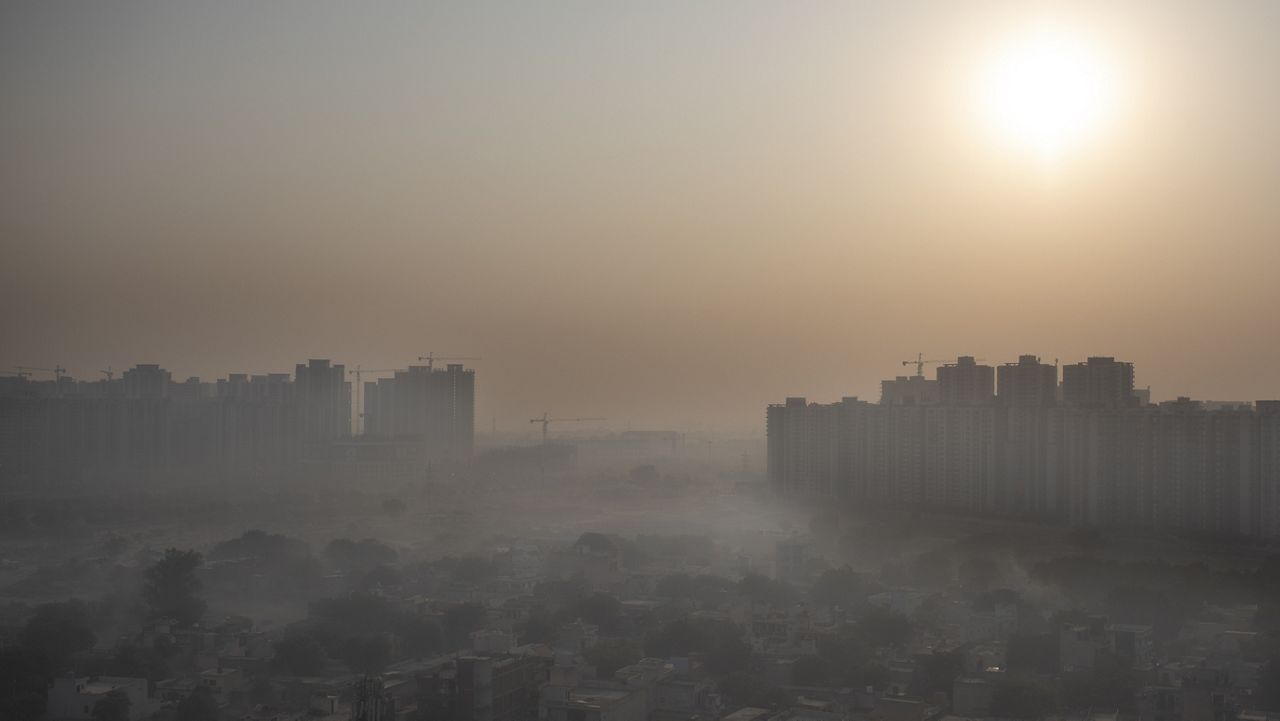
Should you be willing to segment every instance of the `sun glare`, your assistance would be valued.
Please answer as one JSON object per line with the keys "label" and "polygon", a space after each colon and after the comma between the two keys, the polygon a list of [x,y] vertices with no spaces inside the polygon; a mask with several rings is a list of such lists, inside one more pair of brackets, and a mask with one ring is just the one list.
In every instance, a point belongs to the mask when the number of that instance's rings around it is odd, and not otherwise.
{"label": "sun glare", "polygon": [[1111,110],[1115,94],[1113,73],[1094,46],[1063,28],[1041,25],[1015,35],[991,55],[980,74],[978,105],[984,118],[997,137],[1031,152],[1041,161],[1056,162],[1097,132]]}

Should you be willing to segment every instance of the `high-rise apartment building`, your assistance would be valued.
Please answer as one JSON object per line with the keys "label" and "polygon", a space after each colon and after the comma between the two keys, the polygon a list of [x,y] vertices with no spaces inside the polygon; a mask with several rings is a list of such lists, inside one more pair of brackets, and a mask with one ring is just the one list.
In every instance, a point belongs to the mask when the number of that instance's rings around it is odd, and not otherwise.
{"label": "high-rise apartment building", "polygon": [[891,380],[885,380],[881,382],[881,404],[891,406],[932,404],[939,401],[938,381],[918,376],[899,376]]}
{"label": "high-rise apartment building", "polygon": [[971,358],[939,369],[939,401],[931,403],[899,402],[872,404],[848,397],[835,404],[816,404],[796,397],[767,409],[768,472],[778,493],[820,500],[873,505],[922,505],[971,512],[1059,519],[1077,525],[1111,525],[1186,529],[1216,533],[1280,537],[1280,400],[1213,405],[1184,399],[1145,406],[1134,401],[1132,365],[1098,357],[1072,366],[1064,386],[1064,403],[1056,402],[1054,367],[1024,355],[1018,363],[1000,366],[1000,393],[995,403],[984,403],[986,380]]}
{"label": "high-rise apartment building", "polygon": [[1043,407],[1057,405],[1057,365],[1041,363],[1039,358],[1033,355],[1020,355],[1017,363],[1002,364],[997,369],[997,401],[1000,405],[1008,407]]}
{"label": "high-rise apartment building", "polygon": [[769,469],[776,482],[785,494],[805,498],[830,498],[833,494],[838,455],[838,428],[834,421],[837,414],[837,405],[809,404],[804,397],[790,397],[782,404],[770,405],[766,411],[769,452]]}
{"label": "high-rise apartment building", "polygon": [[444,370],[426,366],[412,366],[403,371],[397,371],[394,376],[365,384],[364,392],[366,436],[395,440],[420,440],[425,446],[427,458],[460,460],[471,457],[474,447],[475,373],[459,364],[449,364]]}
{"label": "high-rise apartment building", "polygon": [[937,380],[939,392],[939,403],[945,405],[981,405],[990,404],[995,398],[995,369],[990,366],[979,365],[972,356],[960,356],[955,363],[941,366],[937,369]]}
{"label": "high-rise apartment building", "polygon": [[300,423],[300,440],[307,444],[319,444],[350,437],[352,416],[350,383],[346,379],[345,367],[341,364],[332,364],[326,359],[311,359],[305,364],[297,364],[295,371],[295,390]]}
{"label": "high-rise apartment building", "polygon": [[1118,362],[1112,357],[1089,357],[1086,362],[1063,366],[1062,378],[1062,400],[1065,405],[1096,407],[1128,407],[1137,405],[1137,397],[1134,392],[1134,371],[1132,363]]}

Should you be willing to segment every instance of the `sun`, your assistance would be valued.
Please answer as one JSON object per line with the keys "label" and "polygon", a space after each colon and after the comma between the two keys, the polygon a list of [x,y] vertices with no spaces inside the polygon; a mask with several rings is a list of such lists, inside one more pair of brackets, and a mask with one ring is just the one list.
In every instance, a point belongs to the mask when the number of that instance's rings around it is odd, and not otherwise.
{"label": "sun", "polygon": [[1027,150],[1043,161],[1056,162],[1096,134],[1111,113],[1115,98],[1114,72],[1098,49],[1084,38],[1061,26],[1042,24],[1034,26],[1012,36],[989,57],[979,73],[978,107],[987,124],[998,138]]}

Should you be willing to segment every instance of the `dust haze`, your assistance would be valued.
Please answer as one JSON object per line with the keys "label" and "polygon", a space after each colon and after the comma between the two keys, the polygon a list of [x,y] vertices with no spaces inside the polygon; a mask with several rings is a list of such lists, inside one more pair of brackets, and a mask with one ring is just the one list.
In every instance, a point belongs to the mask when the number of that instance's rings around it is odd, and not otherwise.
{"label": "dust haze", "polygon": [[1280,713],[1280,337],[1275,331],[1280,259],[1280,6],[1268,2],[934,3],[914,0],[802,6],[746,2],[359,4],[333,2],[64,4],[21,1],[0,7],[0,720],[32,721],[1265,721]]}

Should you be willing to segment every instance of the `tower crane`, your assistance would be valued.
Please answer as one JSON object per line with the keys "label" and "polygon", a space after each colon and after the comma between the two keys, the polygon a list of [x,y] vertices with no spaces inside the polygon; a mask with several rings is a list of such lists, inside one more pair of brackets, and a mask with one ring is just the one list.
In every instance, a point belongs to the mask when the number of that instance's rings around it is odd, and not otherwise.
{"label": "tower crane", "polygon": [[18,371],[20,375],[30,375],[30,371],[50,372],[54,374],[55,380],[60,380],[61,376],[66,373],[66,369],[56,364],[53,368],[34,367],[24,366],[14,366]]}
{"label": "tower crane", "polygon": [[[923,359],[923,354],[918,352],[916,360],[905,360],[900,363],[904,366],[914,365],[916,368],[916,376],[923,377],[923,366],[926,364],[945,363],[955,363],[958,359]],[[975,358],[974,361],[984,361],[984,358]]]}
{"label": "tower crane", "polygon": [[483,360],[478,357],[446,356],[435,356],[433,352],[423,356],[418,356],[418,361],[426,361],[426,366],[429,372],[433,369],[433,364],[435,360],[450,361],[448,360],[466,361]]}
{"label": "tower crane", "polygon": [[364,414],[362,402],[362,393],[363,386],[362,375],[366,373],[393,373],[403,369],[364,369],[358,364],[354,369],[350,369],[346,372],[354,375],[356,383],[355,390],[355,401],[357,417],[357,435],[362,435],[364,430]]}
{"label": "tower crane", "polygon": [[549,425],[554,422],[602,421],[606,418],[592,417],[562,418],[551,418],[545,411],[541,418],[530,419],[530,423],[542,423],[542,442],[545,446],[547,442]]}
{"label": "tower crane", "polygon": [[114,372],[111,366],[109,366],[104,370],[97,371],[105,376],[108,382],[112,381],[114,378]]}

